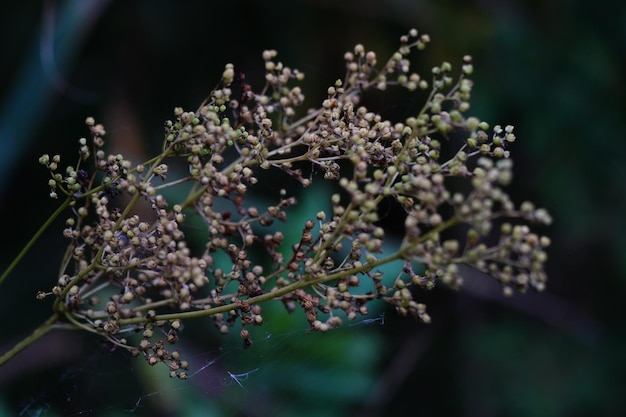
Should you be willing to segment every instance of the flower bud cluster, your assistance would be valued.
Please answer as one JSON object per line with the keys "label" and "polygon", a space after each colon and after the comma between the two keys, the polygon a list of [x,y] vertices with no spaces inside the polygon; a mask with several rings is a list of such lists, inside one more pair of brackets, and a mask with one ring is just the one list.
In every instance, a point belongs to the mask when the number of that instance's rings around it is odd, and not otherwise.
{"label": "flower bud cluster", "polygon": [[[265,85],[256,90],[228,63],[218,86],[195,112],[176,107],[173,120],[166,122],[161,154],[137,166],[120,155],[106,155],[103,149],[104,129],[91,118],[87,120],[92,139],[79,139],[79,163],[61,170],[61,157],[44,155],[39,162],[50,171],[51,197],[65,196],[73,210],[63,233],[70,243],[60,277],[52,290],[55,312],[74,325],[99,334],[112,344],[142,356],[152,365],[164,362],[173,377],[186,378],[188,365],[172,347],[178,340],[184,318],[211,316],[220,334],[237,325],[245,347],[252,346],[252,327],[265,323],[260,302],[279,299],[290,313],[300,307],[313,331],[325,331],[368,313],[368,303],[381,299],[393,305],[401,315],[412,315],[426,323],[431,321],[417,289],[431,290],[438,281],[455,288],[461,285],[460,263],[488,273],[501,283],[505,293],[544,288],[547,239],[531,231],[529,223],[550,224],[548,213],[527,202],[516,208],[503,188],[513,179],[509,145],[516,139],[511,126],[493,128],[468,113],[472,87],[472,57],[463,57],[461,72],[455,79],[452,64],[445,62],[433,69],[430,82],[411,70],[410,52],[423,49],[431,39],[412,30],[401,38],[397,52],[379,69],[377,55],[360,44],[345,55],[346,75],[328,88],[321,106],[303,112],[304,95],[299,84],[305,74],[276,60],[276,50],[264,51]],[[289,208],[298,202],[283,189],[278,199],[261,208],[249,203],[249,191],[264,180],[264,171],[274,168],[295,179],[305,188],[320,179],[334,182],[337,191],[329,196],[331,207],[299,226],[288,221]],[[405,120],[389,120],[359,103],[363,90],[430,89],[430,96],[420,111]],[[392,252],[386,251],[385,232],[380,206],[395,203],[405,214],[404,242]],[[200,250],[191,250],[183,231],[185,220],[190,214],[202,220],[206,241]],[[406,264],[396,277],[384,277],[377,267],[401,258]],[[183,178],[170,178],[169,164],[174,160],[184,161],[188,171]],[[284,242],[284,227],[301,229],[299,241],[290,247]],[[163,190],[174,188],[186,189],[185,197],[169,202]],[[141,217],[135,205],[143,199],[152,208],[151,216]],[[141,334],[139,341],[121,336],[130,332]],[[415,262],[424,266],[418,274]]]}

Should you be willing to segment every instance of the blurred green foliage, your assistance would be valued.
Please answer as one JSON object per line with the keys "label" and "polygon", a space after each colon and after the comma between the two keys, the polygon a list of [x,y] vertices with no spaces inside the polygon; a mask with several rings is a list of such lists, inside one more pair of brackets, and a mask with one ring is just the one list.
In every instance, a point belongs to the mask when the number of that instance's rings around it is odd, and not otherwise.
{"label": "blurred green foliage", "polygon": [[[137,161],[153,153],[161,144],[162,126],[176,104],[193,109],[207,94],[229,61],[255,85],[263,83],[262,49],[278,49],[280,60],[306,72],[305,92],[312,107],[325,95],[326,86],[343,75],[343,53],[359,41],[383,57],[395,48],[399,36],[414,26],[434,39],[422,56],[423,71],[445,59],[457,65],[465,53],[475,56],[474,114],[493,124],[514,124],[519,140],[512,149],[517,171],[512,195],[517,202],[530,199],[548,207],[554,216],[548,294],[503,299],[496,288],[455,293],[440,289],[422,297],[429,302],[434,323],[426,327],[387,313],[385,324],[351,327],[323,335],[306,335],[299,319],[285,316],[280,305],[265,307],[274,313],[250,350],[240,350],[236,340],[221,339],[208,322],[188,325],[186,348],[198,354],[198,367],[228,351],[216,364],[221,373],[214,376],[212,368],[185,383],[160,380],[164,374],[116,352],[106,353],[92,338],[61,334],[58,338],[37,346],[0,371],[0,412],[9,415],[84,415],[105,416],[134,415],[354,415],[367,416],[411,414],[484,416],[623,415],[626,411],[623,393],[626,389],[622,297],[626,288],[626,191],[624,82],[626,47],[626,3],[605,1],[388,1],[253,1],[56,1],[4,3],[0,15],[3,37],[0,85],[1,215],[5,223],[0,261],[3,269],[55,206],[47,200],[46,173],[35,163],[40,153],[66,153],[86,131],[82,123],[89,114],[106,123],[110,147]],[[34,300],[35,291],[49,288],[63,250],[59,224],[35,247],[26,262],[1,286],[0,307],[3,349],[46,317],[48,305]],[[390,115],[422,104],[416,97],[389,103],[372,97],[370,107]],[[302,224],[322,195],[300,196],[305,205],[292,212],[294,224]],[[252,371],[239,389],[223,375]]]}

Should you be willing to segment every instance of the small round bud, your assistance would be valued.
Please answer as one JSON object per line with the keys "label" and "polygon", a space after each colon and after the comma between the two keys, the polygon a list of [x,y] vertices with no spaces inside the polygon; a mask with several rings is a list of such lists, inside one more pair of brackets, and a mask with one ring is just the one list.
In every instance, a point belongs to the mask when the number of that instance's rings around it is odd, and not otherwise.
{"label": "small round bud", "polygon": [[245,340],[245,339],[249,339],[249,331],[246,329],[242,329],[240,333],[240,337]]}

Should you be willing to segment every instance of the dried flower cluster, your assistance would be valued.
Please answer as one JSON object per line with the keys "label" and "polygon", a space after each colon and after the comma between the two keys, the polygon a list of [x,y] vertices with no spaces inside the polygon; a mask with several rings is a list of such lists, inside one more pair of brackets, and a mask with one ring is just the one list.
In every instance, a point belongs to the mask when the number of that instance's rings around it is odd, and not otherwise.
{"label": "dried flower cluster", "polygon": [[[162,153],[141,165],[103,151],[105,130],[91,118],[86,119],[92,138],[79,140],[79,161],[74,165],[62,165],[60,156],[43,156],[40,161],[51,173],[51,198],[63,197],[71,210],[63,233],[70,243],[57,282],[50,292],[40,292],[39,298],[53,295],[56,320],[103,336],[109,342],[144,357],[150,364],[166,363],[172,377],[187,378],[188,364],[173,347],[187,318],[211,316],[220,332],[226,333],[237,324],[245,346],[252,344],[249,326],[263,325],[262,301],[280,299],[289,312],[301,307],[312,330],[324,331],[368,313],[368,303],[379,298],[393,305],[401,315],[412,315],[426,323],[431,320],[415,289],[433,289],[437,279],[455,288],[462,284],[459,265],[467,265],[488,273],[501,283],[505,293],[545,288],[544,266],[549,239],[532,232],[527,223],[550,223],[548,212],[527,202],[516,208],[503,189],[512,179],[508,145],[515,140],[512,126],[490,128],[486,123],[466,114],[470,107],[472,59],[464,56],[459,76],[453,77],[449,62],[434,68],[428,80],[411,70],[409,55],[429,43],[429,37],[411,30],[392,57],[380,67],[376,54],[359,45],[345,55],[346,75],[329,88],[320,108],[302,111],[304,96],[298,84],[305,74],[276,60],[276,51],[263,51],[266,85],[258,92],[227,64],[220,83],[196,112],[175,108],[175,119],[166,123]],[[297,226],[288,222],[288,208],[297,201],[284,190],[272,206],[256,207],[247,203],[248,192],[271,169],[277,169],[306,187],[321,179],[335,182],[338,191],[329,197],[333,209]],[[404,122],[387,120],[359,104],[364,90],[386,90],[392,88],[430,92],[422,109]],[[393,253],[383,253],[384,228],[380,225],[380,204],[394,201],[406,213],[404,241]],[[190,212],[202,217],[208,238],[202,253],[192,253],[181,228]],[[298,244],[286,248],[278,223],[302,230]],[[386,277],[376,268],[396,260],[405,260],[405,266],[396,277]],[[161,190],[183,186],[190,190],[185,200],[167,201]],[[187,163],[188,174],[170,179],[168,164],[177,159]],[[142,199],[150,203],[154,216],[140,219],[135,205]],[[364,279],[373,282],[373,292],[358,291]],[[220,251],[229,258],[228,268],[214,260]],[[261,251],[268,255],[260,263],[252,254]],[[120,195],[128,196],[120,206]]]}

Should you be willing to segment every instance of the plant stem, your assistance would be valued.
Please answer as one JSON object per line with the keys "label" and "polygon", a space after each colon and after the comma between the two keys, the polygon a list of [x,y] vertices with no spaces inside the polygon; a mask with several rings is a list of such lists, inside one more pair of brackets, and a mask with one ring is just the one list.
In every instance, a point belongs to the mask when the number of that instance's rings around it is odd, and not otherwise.
{"label": "plant stem", "polygon": [[2,274],[0,277],[0,285],[17,265],[32,247],[39,239],[44,232],[61,213],[69,206],[71,202],[71,198],[68,197],[46,221],[37,231],[29,241]]}
{"label": "plant stem", "polygon": [[[364,273],[381,266],[402,259],[406,259],[411,249],[411,245],[407,245],[388,257],[368,263],[349,269],[339,271],[329,275],[325,275],[318,278],[313,278],[308,276],[301,280],[292,283],[284,287],[245,300],[246,304],[252,305],[275,299],[281,296],[292,292],[299,288],[310,287],[327,282],[339,279],[354,274]],[[203,310],[191,311],[157,315],[149,319],[144,317],[124,319],[118,320],[121,326],[144,323],[148,321],[177,320],[211,316],[220,313],[224,313],[241,307],[241,304],[235,303],[231,303]],[[435,235],[458,223],[458,219],[453,217],[420,237],[417,242],[423,242],[431,238]]]}
{"label": "plant stem", "polygon": [[[398,260],[405,259],[410,251],[410,245],[399,249],[396,253],[384,258],[349,269],[339,271],[332,274],[314,278],[310,276],[279,289],[245,300],[246,304],[252,305],[275,299],[300,288],[309,287],[346,277],[354,274],[365,273],[373,269]],[[231,303],[204,310],[200,310],[157,315],[149,320],[144,317],[118,320],[121,326],[144,323],[148,321],[177,320],[210,316],[241,308],[241,303]],[[60,310],[33,331],[33,333],[18,343],[11,349],[0,356],[0,366],[5,364],[22,350],[53,329],[63,311]],[[422,242],[429,239],[434,235],[444,230],[458,222],[457,218],[452,218],[420,237],[418,241]],[[73,327],[97,333],[99,332],[90,329],[78,321],[70,314],[65,314]]]}
{"label": "plant stem", "polygon": [[[385,264],[402,259],[405,251],[401,250],[392,255],[372,263],[364,264],[358,267],[353,268],[337,272],[333,274],[311,279],[303,279],[286,286],[270,292],[245,300],[246,304],[252,305],[275,299],[281,296],[292,292],[300,288],[309,287],[326,282],[342,278],[346,276],[366,272]],[[180,312],[153,316],[150,320],[155,321],[193,318],[211,316],[216,314],[230,311],[241,307],[241,304],[233,303],[207,309],[187,312]],[[145,317],[139,318],[122,319],[118,321],[120,325],[137,324],[148,321]]]}
{"label": "plant stem", "polygon": [[54,328],[54,326],[58,319],[58,315],[54,314],[47,320],[35,329],[30,335],[19,342],[12,348],[4,353],[0,357],[0,367],[2,366],[15,356],[21,351],[46,334],[46,333]]}

